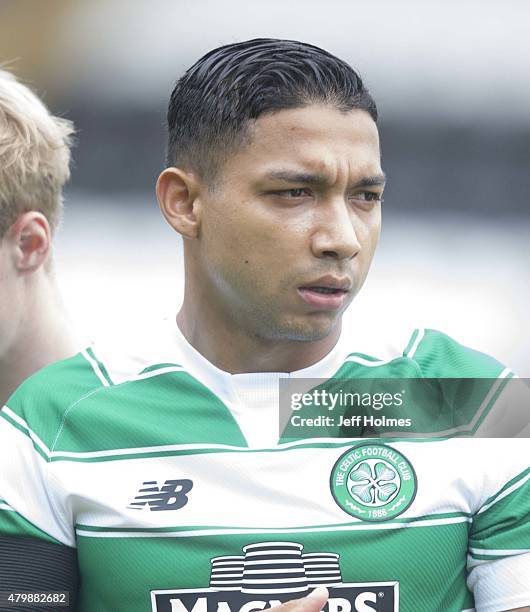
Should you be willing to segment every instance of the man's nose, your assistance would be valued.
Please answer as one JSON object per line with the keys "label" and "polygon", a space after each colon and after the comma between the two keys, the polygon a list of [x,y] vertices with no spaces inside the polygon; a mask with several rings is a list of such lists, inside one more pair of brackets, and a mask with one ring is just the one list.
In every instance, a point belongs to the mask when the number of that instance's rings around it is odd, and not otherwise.
{"label": "man's nose", "polygon": [[358,220],[343,198],[336,198],[322,204],[317,214],[311,247],[314,255],[320,258],[331,258],[339,260],[350,259],[360,252],[361,247],[355,226]]}

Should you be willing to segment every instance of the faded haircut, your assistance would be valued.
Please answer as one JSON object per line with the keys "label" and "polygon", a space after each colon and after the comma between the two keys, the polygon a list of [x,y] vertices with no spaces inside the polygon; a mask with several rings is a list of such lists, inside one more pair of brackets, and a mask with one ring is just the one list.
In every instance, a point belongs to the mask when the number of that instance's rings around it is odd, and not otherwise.
{"label": "faded haircut", "polygon": [[70,174],[69,170],[71,137],[74,131],[73,125],[70,121],[51,115],[45,106],[29,88],[18,82],[12,74],[0,68],[0,240],[4,237],[8,229],[21,213],[35,210],[40,212],[46,216],[53,232],[58,225],[62,210],[62,189]]}
{"label": "faded haircut", "polygon": [[318,47],[297,41],[270,39],[255,39],[216,48],[199,59],[177,82],[171,96],[167,115],[168,133],[166,164],[194,171],[207,182],[213,182],[228,155],[248,140],[250,122],[263,114],[315,104],[328,104],[343,112],[359,108],[366,111],[377,122],[377,109],[375,103],[356,71],[344,61]]}

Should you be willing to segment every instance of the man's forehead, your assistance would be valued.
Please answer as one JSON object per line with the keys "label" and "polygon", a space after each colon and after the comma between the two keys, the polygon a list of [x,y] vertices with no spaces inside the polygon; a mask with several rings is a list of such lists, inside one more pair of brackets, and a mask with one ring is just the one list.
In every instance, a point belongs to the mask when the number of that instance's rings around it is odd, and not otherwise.
{"label": "man's forehead", "polygon": [[378,134],[377,125],[367,111],[360,109],[353,109],[349,111],[342,111],[330,105],[311,104],[307,106],[289,109],[284,109],[262,115],[253,121],[250,127],[249,136],[259,138],[276,137],[281,134],[287,138],[306,138],[337,137],[352,140],[361,140],[372,139],[378,142]]}
{"label": "man's forehead", "polygon": [[285,110],[261,117],[254,121],[247,134],[246,142],[236,154],[240,161],[251,161],[263,167],[263,171],[268,171],[270,165],[291,166],[319,174],[326,174],[334,170],[337,163],[353,160],[371,165],[370,173],[377,169],[380,160],[379,136],[375,122],[365,111],[351,111],[344,113],[329,107],[308,107],[306,108]]}
{"label": "man's forehead", "polygon": [[334,183],[339,176],[348,176],[349,182],[363,177],[381,174],[379,142],[376,124],[367,112],[358,109],[344,113],[330,106],[311,105],[303,108],[283,110],[262,116],[252,122],[245,143],[226,160],[225,170],[265,179],[273,173],[286,172],[319,176],[323,182]]}
{"label": "man's forehead", "polygon": [[284,108],[261,114],[255,121],[258,123],[264,123],[277,120],[288,122],[302,122],[306,119],[310,120],[316,116],[323,118],[327,116],[329,120],[364,121],[369,121],[375,123],[369,112],[364,109],[358,108],[353,108],[349,110],[344,110],[337,108],[334,104],[330,103],[317,102],[288,108]]}
{"label": "man's forehead", "polygon": [[332,107],[311,105],[312,106],[295,109],[284,110],[260,117],[254,122],[249,134],[250,143],[261,149],[271,149],[279,147],[297,154],[307,165],[314,157],[318,164],[319,155],[311,155],[311,148],[326,147],[330,150],[347,152],[358,146],[370,148],[375,152],[379,150],[379,137],[376,124],[366,111],[358,109],[346,112],[342,112]]}

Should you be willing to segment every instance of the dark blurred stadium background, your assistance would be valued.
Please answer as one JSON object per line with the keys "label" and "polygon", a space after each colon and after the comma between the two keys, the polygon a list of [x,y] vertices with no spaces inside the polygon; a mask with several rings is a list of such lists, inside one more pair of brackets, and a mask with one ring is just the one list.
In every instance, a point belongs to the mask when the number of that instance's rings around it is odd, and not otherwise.
{"label": "dark blurred stadium background", "polygon": [[182,293],[180,246],[157,212],[152,188],[164,161],[164,116],[167,101],[175,79],[204,52],[221,44],[261,36],[293,38],[319,45],[347,60],[359,70],[379,105],[384,168],[390,178],[385,198],[383,239],[369,281],[349,314],[349,321],[370,316],[392,325],[437,327],[469,344],[494,354],[524,376],[530,377],[530,351],[527,340],[530,289],[527,268],[530,251],[530,81],[528,75],[530,4],[518,0],[433,2],[381,0],[377,2],[326,1],[154,0],[147,2],[120,0],[0,0],[0,60],[42,96],[53,111],[74,120],[78,131],[72,179],[66,195],[67,210],[58,243],[58,266],[66,301],[84,333],[92,336],[140,324],[140,319],[174,311]]}

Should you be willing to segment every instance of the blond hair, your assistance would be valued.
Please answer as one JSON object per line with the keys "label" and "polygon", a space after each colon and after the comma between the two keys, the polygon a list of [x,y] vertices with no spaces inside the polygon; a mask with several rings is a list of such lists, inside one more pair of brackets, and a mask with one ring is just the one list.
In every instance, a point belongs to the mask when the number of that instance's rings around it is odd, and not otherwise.
{"label": "blond hair", "polygon": [[7,230],[20,214],[33,210],[39,211],[46,216],[53,231],[59,222],[62,210],[62,187],[71,175],[69,170],[71,137],[74,131],[73,122],[51,115],[46,107],[29,88],[18,82],[12,74],[0,68],[0,241],[4,236]]}

